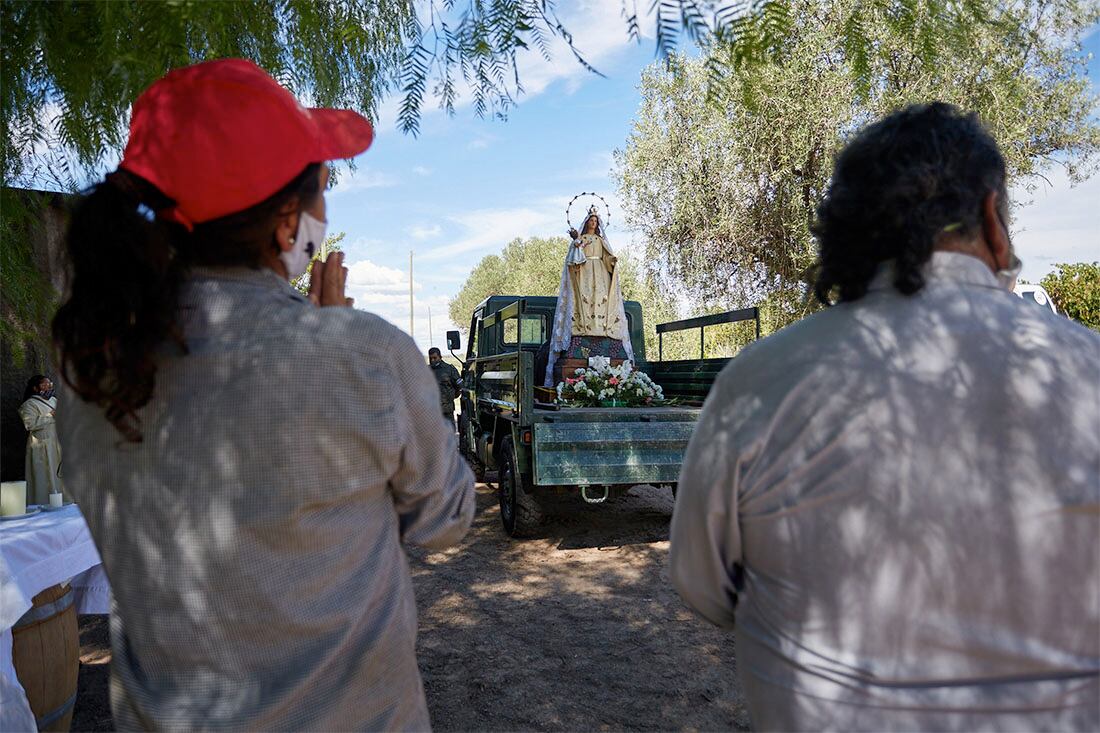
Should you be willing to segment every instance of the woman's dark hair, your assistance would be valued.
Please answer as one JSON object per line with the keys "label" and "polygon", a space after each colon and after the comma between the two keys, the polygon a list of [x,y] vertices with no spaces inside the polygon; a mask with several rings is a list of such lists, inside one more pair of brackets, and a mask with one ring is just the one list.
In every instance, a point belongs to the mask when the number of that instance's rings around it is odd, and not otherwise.
{"label": "woman's dark hair", "polygon": [[39,374],[34,375],[27,381],[23,395],[23,400],[24,402],[36,394],[41,383],[48,378],[45,375]]}
{"label": "woman's dark hair", "polygon": [[179,293],[188,270],[193,265],[258,267],[267,251],[279,249],[274,237],[277,218],[296,202],[299,209],[309,205],[320,193],[320,164],[311,164],[275,194],[251,208],[194,226],[192,233],[180,225],[151,215],[175,204],[145,179],[120,169],[110,175],[79,202],[72,214],[66,242],[71,266],[70,295],[53,320],[53,337],[58,350],[59,376],[84,400],[104,408],[107,418],[127,440],[140,443],[141,433],[136,411],[149,401],[155,385],[156,349],[171,340],[186,354],[186,345],[175,322]]}
{"label": "woman's dark hair", "polygon": [[929,260],[938,236],[948,228],[957,236],[971,235],[982,225],[981,201],[991,192],[998,192],[1005,203],[1006,164],[994,140],[974,114],[966,114],[950,104],[938,103],[909,106],[861,130],[837,156],[831,181],[811,229],[819,244],[818,270],[814,293],[823,304],[829,305],[835,289],[840,301],[853,301],[863,296],[882,262],[895,260],[894,286],[905,295],[914,294],[925,285],[921,269]]}

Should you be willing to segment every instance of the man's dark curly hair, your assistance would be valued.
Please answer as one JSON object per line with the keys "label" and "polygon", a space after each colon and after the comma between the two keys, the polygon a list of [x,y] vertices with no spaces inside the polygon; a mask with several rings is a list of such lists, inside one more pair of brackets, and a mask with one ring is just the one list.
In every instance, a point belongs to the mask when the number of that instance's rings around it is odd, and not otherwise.
{"label": "man's dark curly hair", "polygon": [[968,114],[949,104],[936,103],[906,107],[861,130],[837,156],[831,181],[811,229],[819,244],[818,270],[814,293],[823,304],[831,304],[834,290],[840,301],[854,301],[864,295],[881,262],[895,260],[894,286],[906,296],[923,288],[922,266],[929,261],[938,236],[947,228],[963,237],[976,233],[982,224],[981,202],[990,191],[999,193],[1002,208],[1005,204],[1006,169],[1004,160],[993,138],[974,114]]}

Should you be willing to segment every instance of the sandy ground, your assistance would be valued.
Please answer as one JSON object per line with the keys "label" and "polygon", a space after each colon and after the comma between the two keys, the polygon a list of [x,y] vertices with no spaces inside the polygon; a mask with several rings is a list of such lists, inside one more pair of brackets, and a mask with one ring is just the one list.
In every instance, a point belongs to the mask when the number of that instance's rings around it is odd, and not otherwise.
{"label": "sandy ground", "polygon": [[[671,494],[651,487],[636,487],[628,495],[599,506],[578,505],[550,522],[536,540],[514,541],[502,534],[495,496],[487,486],[478,485],[478,516],[463,543],[442,553],[410,552],[420,617],[418,655],[433,724],[436,731],[593,730],[749,730],[749,721],[737,680],[732,637],[709,626],[685,608],[668,582],[667,559]],[[88,616],[81,619],[82,667],[72,730],[111,730],[107,690],[109,662],[105,616]]]}

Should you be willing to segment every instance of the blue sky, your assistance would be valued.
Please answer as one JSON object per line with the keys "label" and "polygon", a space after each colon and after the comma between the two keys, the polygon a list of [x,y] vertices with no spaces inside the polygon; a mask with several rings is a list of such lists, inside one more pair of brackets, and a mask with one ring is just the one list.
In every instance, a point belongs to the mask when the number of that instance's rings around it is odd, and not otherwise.
{"label": "blue sky", "polygon": [[[633,44],[627,41],[617,2],[575,3],[565,14],[576,33],[576,43],[606,78],[588,73],[562,51],[549,64],[534,56],[520,70],[527,92],[505,122],[477,119],[469,107],[461,107],[453,118],[431,109],[424,114],[419,137],[403,134],[394,127],[395,99],[383,109],[374,146],[357,160],[355,173],[346,173],[328,198],[330,231],[347,233],[344,245],[350,270],[349,289],[358,307],[378,313],[404,330],[409,331],[408,264],[410,250],[414,252],[414,336],[423,349],[444,343],[444,332],[452,327],[446,306],[481,257],[498,252],[515,237],[548,236],[565,233],[565,205],[576,192],[597,191],[611,202],[611,243],[629,254],[635,236],[625,230],[611,174],[613,150],[624,146],[640,98],[637,89],[641,70],[654,59],[654,43]],[[1100,174],[1074,189],[1059,170],[1050,170],[1050,185],[1041,183],[1014,220],[1015,242],[1025,265],[1022,277],[1037,281],[1056,262],[1100,259],[1100,233],[1093,210],[1100,199]],[[1091,52],[1090,78],[1100,75],[1100,26],[1086,38],[1085,52]]]}
{"label": "blue sky", "polygon": [[[349,289],[358,307],[377,312],[405,330],[409,330],[408,263],[410,249],[414,252],[415,337],[422,347],[442,344],[450,324],[446,305],[482,257],[498,252],[515,237],[564,235],[566,205],[575,193],[596,190],[611,203],[612,243],[625,236],[611,175],[613,150],[624,145],[639,99],[636,88],[642,68],[653,60],[653,43],[629,44],[617,2],[578,5],[568,16],[578,45],[607,78],[587,73],[567,52],[556,53],[550,64],[535,56],[520,72],[526,93],[504,122],[478,119],[469,107],[460,108],[453,118],[434,110],[425,113],[419,137],[401,134],[393,125],[394,102],[383,110],[374,146],[356,160],[357,171],[344,177],[328,197],[329,230],[347,232],[344,245],[350,270]],[[432,331],[428,331],[428,308],[432,317]]]}

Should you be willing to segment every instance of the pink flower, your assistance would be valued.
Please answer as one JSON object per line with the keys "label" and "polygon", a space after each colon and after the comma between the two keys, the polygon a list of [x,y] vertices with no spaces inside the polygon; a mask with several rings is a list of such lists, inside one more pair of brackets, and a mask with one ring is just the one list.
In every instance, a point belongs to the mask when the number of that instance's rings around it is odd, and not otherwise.
{"label": "pink flower", "polygon": [[611,377],[609,380],[609,384],[614,386],[619,384],[619,380],[615,377]]}
{"label": "pink flower", "polygon": [[565,380],[568,385],[572,385],[576,383],[577,381],[576,379],[572,378],[566,378],[566,380]]}

